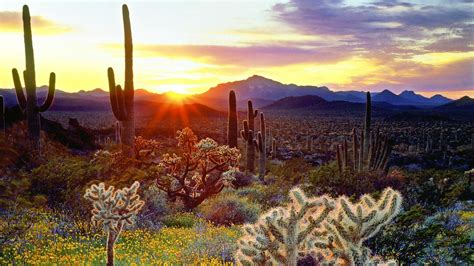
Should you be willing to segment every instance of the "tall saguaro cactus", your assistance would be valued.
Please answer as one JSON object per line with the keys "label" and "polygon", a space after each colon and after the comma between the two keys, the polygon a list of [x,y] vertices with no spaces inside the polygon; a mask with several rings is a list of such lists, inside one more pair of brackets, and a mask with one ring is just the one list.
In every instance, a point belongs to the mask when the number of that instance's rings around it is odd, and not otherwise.
{"label": "tall saguaro cactus", "polygon": [[363,161],[365,161],[368,159],[369,151],[369,147],[371,132],[371,97],[370,92],[367,92],[366,97],[366,106],[365,121],[363,131],[364,129],[364,134],[363,151]]}
{"label": "tall saguaro cactus", "polygon": [[252,101],[250,100],[248,100],[248,115],[247,113],[248,118],[247,120],[249,124],[249,129],[255,132],[254,123],[254,118],[256,118],[258,114],[258,110],[254,110]]}
{"label": "tall saguaro cactus", "polygon": [[233,148],[237,147],[237,139],[238,135],[237,120],[236,100],[236,96],[234,91],[232,89],[229,93],[229,105],[228,118],[227,139],[229,148]]}
{"label": "tall saguaro cactus", "polygon": [[241,134],[242,138],[246,141],[246,169],[251,172],[254,172],[255,168],[255,162],[254,164],[255,158],[254,135],[254,131],[249,129],[249,125],[247,120],[243,120],[243,125],[244,129],[242,131],[241,129]]}
{"label": "tall saguaro cactus", "polygon": [[259,153],[259,177],[261,181],[263,181],[265,176],[266,168],[266,131],[264,114],[260,112],[260,130],[257,135],[257,139],[255,141],[255,145]]}
{"label": "tall saguaro cactus", "polygon": [[5,133],[5,108],[3,96],[0,96],[0,135],[4,135]]}
{"label": "tall saguaro cactus", "polygon": [[364,127],[359,138],[355,129],[352,130],[352,168],[348,167],[349,165],[348,146],[346,140],[344,140],[344,146],[337,145],[337,157],[338,167],[341,174],[344,171],[348,170],[359,173],[366,171],[372,171],[383,172],[388,170],[388,163],[392,146],[391,142],[387,135],[381,133],[377,130],[376,132],[371,132],[371,101],[370,94],[368,91],[367,98],[366,109]]}
{"label": "tall saguaro cactus", "polygon": [[23,5],[23,25],[25,50],[26,68],[23,72],[26,94],[26,98],[24,93],[18,72],[16,68],[12,69],[12,74],[18,102],[20,109],[26,112],[29,135],[32,141],[39,147],[40,130],[41,130],[39,113],[47,111],[49,109],[53,102],[55,90],[55,73],[51,71],[49,79],[49,87],[47,96],[44,102],[41,106],[37,106],[36,85],[34,55],[31,25],[31,20],[28,5]]}
{"label": "tall saguaro cactus", "polygon": [[125,51],[125,82],[123,90],[120,85],[116,85],[113,68],[111,67],[108,68],[108,73],[109,89],[111,105],[114,115],[118,121],[120,121],[122,128],[121,141],[123,153],[129,157],[133,156],[135,131],[134,114],[134,95],[133,72],[133,49],[131,29],[128,6],[124,4],[122,7],[124,29]]}
{"label": "tall saguaro cactus", "polygon": [[241,131],[241,135],[244,140],[246,140],[246,146],[247,166],[247,170],[251,172],[254,172],[255,166],[255,155],[254,134],[255,134],[254,119],[258,114],[258,110],[253,110],[253,105],[251,100],[248,100],[248,119],[244,121],[244,130]]}

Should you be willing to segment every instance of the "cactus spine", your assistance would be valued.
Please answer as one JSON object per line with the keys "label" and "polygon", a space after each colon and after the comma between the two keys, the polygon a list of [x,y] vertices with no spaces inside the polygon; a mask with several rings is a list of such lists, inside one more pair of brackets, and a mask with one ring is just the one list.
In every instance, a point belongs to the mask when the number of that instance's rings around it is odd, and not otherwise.
{"label": "cactus spine", "polygon": [[5,133],[5,106],[3,96],[0,96],[0,135],[4,135]]}
{"label": "cactus spine", "polygon": [[17,99],[20,108],[24,113],[26,110],[28,129],[28,133],[31,139],[35,144],[35,146],[39,147],[40,132],[41,128],[40,123],[40,117],[39,113],[47,111],[49,109],[53,102],[55,90],[55,72],[50,72],[48,92],[47,96],[44,102],[41,106],[37,106],[36,85],[34,55],[31,25],[31,20],[28,5],[23,5],[23,23],[24,37],[25,51],[26,69],[23,73],[26,93],[26,98],[25,96],[17,69],[13,67],[12,73]]}
{"label": "cactus spine", "polygon": [[259,177],[261,181],[263,181],[265,176],[266,168],[266,131],[264,114],[260,112],[260,130],[257,135],[257,139],[255,141],[255,147],[256,145],[258,152],[259,150]]}
{"label": "cactus spine", "polygon": [[235,93],[232,89],[229,93],[229,105],[228,118],[227,137],[228,145],[231,149],[237,147],[238,130],[237,121],[236,97]]}
{"label": "cactus spine", "polygon": [[84,195],[84,198],[92,202],[93,206],[91,220],[94,225],[102,225],[104,230],[107,235],[107,266],[114,266],[114,246],[123,229],[127,226],[135,224],[134,217],[142,208],[144,204],[137,192],[140,185],[136,180],[131,187],[115,190],[113,186],[109,186],[106,190],[104,183],[100,183],[99,185],[93,185],[88,189]]}
{"label": "cactus spine", "polygon": [[115,81],[114,72],[112,67],[108,67],[108,73],[109,89],[111,105],[114,115],[119,122],[120,120],[122,129],[121,136],[122,152],[127,156],[132,157],[134,154],[135,125],[134,120],[134,95],[133,72],[133,47],[131,29],[128,6],[124,4],[122,7],[124,29],[125,65],[125,82],[123,91],[121,85],[116,85]]}

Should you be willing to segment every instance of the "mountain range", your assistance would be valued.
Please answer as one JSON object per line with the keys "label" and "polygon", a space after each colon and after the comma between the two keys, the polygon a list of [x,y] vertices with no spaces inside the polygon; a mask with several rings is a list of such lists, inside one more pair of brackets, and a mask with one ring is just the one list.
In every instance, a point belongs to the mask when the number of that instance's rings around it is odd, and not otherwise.
{"label": "mountain range", "polygon": [[[216,110],[225,111],[228,105],[228,94],[231,89],[236,92],[238,109],[246,111],[246,103],[249,99],[253,101],[255,107],[272,109],[284,107],[290,109],[303,106],[311,109],[326,108],[359,108],[366,99],[366,92],[360,91],[332,91],[326,87],[308,86],[300,86],[293,84],[284,84],[258,75],[254,75],[244,80],[224,83],[218,85],[201,94],[187,96],[180,99],[181,104],[199,104],[199,108],[209,107]],[[411,91],[405,91],[397,95],[388,90],[377,93],[371,93],[374,106],[386,109],[394,109],[401,110],[413,108],[433,108],[441,105],[443,110],[470,108],[469,97],[462,98],[465,105],[439,95],[428,98]],[[98,88],[90,91],[83,90],[72,93],[56,90],[55,101],[50,111],[110,111],[109,96],[107,91]],[[135,102],[139,105],[149,105],[150,103],[177,104],[175,93],[156,94],[143,89],[135,89]],[[0,95],[4,96],[6,107],[16,105],[16,97],[13,89],[0,89]],[[38,101],[43,101],[47,92],[47,86],[42,86],[37,89]],[[202,110],[206,113],[214,112],[210,110]]]}

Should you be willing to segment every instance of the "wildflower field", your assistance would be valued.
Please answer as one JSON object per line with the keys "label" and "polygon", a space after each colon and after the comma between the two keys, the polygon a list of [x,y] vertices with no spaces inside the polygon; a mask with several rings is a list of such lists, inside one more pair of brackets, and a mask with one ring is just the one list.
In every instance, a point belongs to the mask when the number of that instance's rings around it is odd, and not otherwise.
{"label": "wildflower field", "polygon": [[[174,265],[179,264],[232,265],[231,259],[236,240],[241,235],[237,227],[217,227],[203,221],[190,228],[164,227],[158,230],[138,229],[125,231],[118,241],[115,249],[116,265]],[[76,228],[70,228],[62,221],[54,221],[46,219],[30,228],[23,239],[16,241],[4,249],[0,261],[0,265],[105,265],[106,261],[105,252],[105,237],[101,230],[85,235],[78,233]]]}

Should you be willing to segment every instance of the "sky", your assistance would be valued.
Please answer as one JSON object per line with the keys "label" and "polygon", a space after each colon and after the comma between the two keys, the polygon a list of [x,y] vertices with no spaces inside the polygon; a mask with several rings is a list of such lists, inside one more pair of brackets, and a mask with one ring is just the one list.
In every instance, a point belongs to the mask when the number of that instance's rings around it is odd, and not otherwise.
{"label": "sky", "polygon": [[[409,89],[427,96],[441,94],[455,99],[465,95],[474,97],[474,0],[405,1],[387,0],[366,1],[318,0],[240,0],[186,0],[164,1],[127,1],[130,13],[134,46],[134,61],[135,87],[157,92],[201,93],[220,83],[244,79],[255,74],[286,83],[305,85],[327,86],[333,90],[369,90],[375,92],[388,89],[398,93]],[[32,17],[33,37],[38,85],[47,84],[49,73],[54,71],[57,77],[56,88],[67,91],[90,90],[97,88],[107,89],[107,69],[110,65],[115,70],[117,83],[123,84],[124,58],[121,1],[30,1],[28,3]],[[0,88],[13,88],[11,68],[25,69],[21,12],[23,4],[18,1],[2,0],[0,4]]]}

